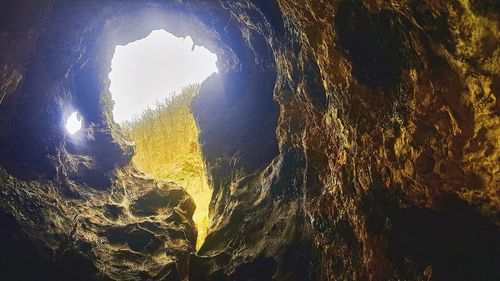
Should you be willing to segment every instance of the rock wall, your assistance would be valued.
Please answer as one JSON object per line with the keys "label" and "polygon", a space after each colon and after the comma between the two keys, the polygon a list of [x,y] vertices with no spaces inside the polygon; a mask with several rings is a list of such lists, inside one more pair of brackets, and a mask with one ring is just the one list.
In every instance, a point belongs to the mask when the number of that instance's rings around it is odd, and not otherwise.
{"label": "rock wall", "polygon": [[[0,216],[2,248],[7,249],[0,262],[10,280],[24,280],[64,278],[140,280],[499,280],[500,242],[499,151],[500,122],[498,101],[500,66],[498,1],[455,0],[451,1],[262,0],[214,1],[46,1],[2,1],[0,73]],[[107,75],[113,46],[138,39],[157,27],[181,35],[191,34],[195,41],[218,53],[220,73],[204,82],[200,96],[192,105],[214,193],[211,205],[211,231],[199,252],[194,254],[195,231],[190,218],[194,207],[188,195],[178,187],[149,179],[128,164],[134,149],[111,120]],[[76,140],[66,137],[61,125],[69,105],[83,113],[86,127]],[[26,272],[27,268],[36,269],[33,276]]]}

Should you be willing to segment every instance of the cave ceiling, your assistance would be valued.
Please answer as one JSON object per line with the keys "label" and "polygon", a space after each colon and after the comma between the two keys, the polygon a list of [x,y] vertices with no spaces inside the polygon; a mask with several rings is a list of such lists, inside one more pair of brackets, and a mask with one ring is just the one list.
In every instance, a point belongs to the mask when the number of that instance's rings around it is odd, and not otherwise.
{"label": "cave ceiling", "polygon": [[[499,0],[401,1],[341,0],[210,0],[119,1],[111,0],[5,0],[0,3],[0,257],[0,280],[263,280],[500,280],[500,121],[498,96],[500,91]],[[196,251],[197,232],[192,219],[196,204],[182,186],[158,180],[138,170],[131,162],[136,148],[113,120],[108,74],[114,47],[140,39],[157,29],[164,29],[177,36],[191,36],[196,44],[204,46],[217,55],[219,72],[206,79],[190,107],[200,132],[199,139],[212,190],[209,233],[203,245]],[[83,116],[83,128],[73,137],[64,132],[64,122],[75,109]]]}

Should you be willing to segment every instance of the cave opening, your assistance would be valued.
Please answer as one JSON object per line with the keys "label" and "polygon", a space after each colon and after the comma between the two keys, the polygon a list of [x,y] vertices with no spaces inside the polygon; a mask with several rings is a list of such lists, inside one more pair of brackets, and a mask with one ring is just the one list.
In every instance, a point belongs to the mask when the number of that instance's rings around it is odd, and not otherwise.
{"label": "cave opening", "polygon": [[[197,124],[190,109],[191,102],[199,92],[203,81],[213,74],[218,72],[216,55],[203,46],[196,45],[190,36],[178,37],[161,28],[153,31],[143,38],[124,45],[116,45],[111,62],[110,81],[109,90],[112,100],[113,121],[120,125],[122,132],[135,143],[136,150],[132,162],[139,170],[159,180],[171,181],[186,189],[197,205],[193,218],[198,232],[197,249],[201,247],[207,234],[209,219],[209,208],[212,192],[207,179],[207,175],[198,137],[199,133]],[[72,121],[71,130],[76,126],[74,119],[67,119]]]}
{"label": "cave opening", "polygon": [[78,111],[75,111],[71,113],[68,118],[65,125],[67,131],[70,135],[74,135],[75,134],[82,128],[82,124],[83,120]]}

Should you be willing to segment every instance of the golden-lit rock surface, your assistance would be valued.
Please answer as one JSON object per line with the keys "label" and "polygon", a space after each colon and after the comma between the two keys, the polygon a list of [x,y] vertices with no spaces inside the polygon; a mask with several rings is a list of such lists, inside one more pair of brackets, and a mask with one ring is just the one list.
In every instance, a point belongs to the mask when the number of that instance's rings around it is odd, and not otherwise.
{"label": "golden-lit rock surface", "polygon": [[[445,280],[500,280],[500,161],[499,157],[500,123],[498,96],[500,90],[499,1],[490,0],[416,1],[347,0],[123,1],[11,1],[0,3],[0,199],[0,244],[5,251],[0,260],[0,266],[9,280]],[[139,39],[155,28],[164,28],[178,36],[188,34],[218,55],[219,74],[207,79],[190,107],[199,129],[199,140],[212,187],[209,233],[198,253],[194,249],[196,233],[192,220],[193,202],[181,187],[149,179],[129,165],[134,148],[111,120],[107,77],[113,46]],[[65,135],[60,123],[68,114],[68,103],[83,115],[85,129],[76,140]]]}
{"label": "golden-lit rock surface", "polygon": [[[112,189],[112,193],[105,194],[90,190],[82,190],[77,198],[68,198],[59,193],[61,186],[52,181],[36,181],[24,182],[9,176],[2,169],[2,207],[7,209],[11,216],[2,213],[3,220],[17,219],[29,237],[43,243],[49,249],[41,249],[41,257],[47,250],[54,260],[54,264],[49,264],[50,275],[70,280],[86,280],[97,277],[105,272],[107,278],[122,280],[159,279],[175,276],[181,278],[186,274],[185,256],[193,250],[196,239],[196,231],[191,218],[195,207],[194,203],[184,189],[171,183],[156,181],[132,170],[123,170],[118,172],[118,178]],[[8,245],[8,258],[21,263],[25,252]],[[29,278],[36,278],[37,274],[46,274],[42,258],[38,257],[40,264],[36,263],[32,266]],[[15,227],[2,229],[2,236],[15,235]],[[57,271],[72,270],[72,274]],[[69,260],[66,264],[60,261]]]}

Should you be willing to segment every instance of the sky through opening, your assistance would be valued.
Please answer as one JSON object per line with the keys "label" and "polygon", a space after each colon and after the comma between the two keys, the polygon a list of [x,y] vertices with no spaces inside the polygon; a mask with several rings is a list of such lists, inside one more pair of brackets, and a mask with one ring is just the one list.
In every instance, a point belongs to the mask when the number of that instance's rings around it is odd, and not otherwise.
{"label": "sky through opening", "polygon": [[109,75],[111,81],[110,90],[115,103],[113,113],[115,122],[120,123],[133,120],[148,108],[154,108],[157,100],[162,101],[174,92],[179,93],[183,87],[196,83],[200,83],[213,73],[218,71],[216,66],[217,56],[204,47],[195,45],[190,37],[179,38],[164,30],[154,30],[147,37],[123,46],[117,46],[111,63],[112,70]]}

